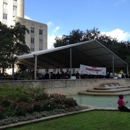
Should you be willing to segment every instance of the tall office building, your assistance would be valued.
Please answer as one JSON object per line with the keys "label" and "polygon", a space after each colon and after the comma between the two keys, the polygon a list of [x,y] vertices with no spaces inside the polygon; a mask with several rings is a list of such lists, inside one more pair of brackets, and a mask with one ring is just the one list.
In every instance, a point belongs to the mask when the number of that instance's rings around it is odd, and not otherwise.
{"label": "tall office building", "polygon": [[27,19],[24,18],[24,0],[0,0],[0,20],[2,23],[8,25],[6,26],[14,25],[16,21],[17,22],[20,22],[21,24],[26,26],[30,32],[28,35],[27,33],[25,39],[26,43],[32,52],[33,51],[39,50],[43,50],[47,49],[47,25],[45,24],[34,21]]}

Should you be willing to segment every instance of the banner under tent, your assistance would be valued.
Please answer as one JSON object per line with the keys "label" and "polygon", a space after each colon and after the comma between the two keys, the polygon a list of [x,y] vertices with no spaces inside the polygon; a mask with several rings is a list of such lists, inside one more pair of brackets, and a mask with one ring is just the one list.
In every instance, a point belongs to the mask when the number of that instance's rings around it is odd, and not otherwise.
{"label": "banner under tent", "polygon": [[106,68],[104,67],[98,67],[88,66],[80,64],[80,74],[84,74],[93,75],[106,75]]}

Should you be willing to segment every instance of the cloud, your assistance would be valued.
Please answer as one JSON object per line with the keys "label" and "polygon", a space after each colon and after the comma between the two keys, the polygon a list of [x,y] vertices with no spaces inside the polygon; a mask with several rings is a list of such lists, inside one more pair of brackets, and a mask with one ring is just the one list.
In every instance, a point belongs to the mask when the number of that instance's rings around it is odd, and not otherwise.
{"label": "cloud", "polygon": [[[52,34],[54,35],[48,36],[48,49],[51,49],[55,47],[53,45],[55,42],[56,35]],[[58,35],[57,37],[62,37],[62,35]]]}
{"label": "cloud", "polygon": [[114,30],[109,32],[101,32],[101,34],[106,34],[104,35],[111,36],[113,38],[115,38],[120,41],[124,41],[128,40],[129,37],[130,39],[130,33],[126,32],[125,32],[122,30],[118,28]]}
{"label": "cloud", "polygon": [[30,19],[30,20],[32,19],[28,16],[24,15],[25,20],[26,19]]}
{"label": "cloud", "polygon": [[48,36],[48,49],[54,48],[53,45],[55,42],[55,37],[57,36],[53,35],[50,35],[52,36]]}
{"label": "cloud", "polygon": [[53,22],[49,22],[47,23],[48,27],[50,27],[54,25]]}
{"label": "cloud", "polygon": [[60,28],[60,26],[57,26],[53,31],[53,33],[56,33]]}
{"label": "cloud", "polygon": [[51,33],[55,34],[60,28],[60,26],[57,26],[52,28],[52,26],[55,24],[52,22],[48,22],[47,24],[49,28],[48,32],[49,31]]}
{"label": "cloud", "polygon": [[[53,44],[55,43],[56,34],[57,32],[60,28],[60,26],[57,26],[53,28],[51,27],[55,24],[52,22],[48,22],[47,24],[49,28],[48,29],[48,49],[54,48]],[[60,36],[59,34],[58,37]]]}

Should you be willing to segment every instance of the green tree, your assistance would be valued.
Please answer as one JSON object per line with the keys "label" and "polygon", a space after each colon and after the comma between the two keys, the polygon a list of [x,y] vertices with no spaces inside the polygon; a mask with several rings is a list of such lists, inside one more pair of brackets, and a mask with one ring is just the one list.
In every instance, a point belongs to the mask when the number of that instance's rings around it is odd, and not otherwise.
{"label": "green tree", "polygon": [[77,43],[82,41],[84,34],[84,32],[78,29],[79,30],[73,30],[70,32],[69,39],[69,43],[72,44]]}
{"label": "green tree", "polygon": [[68,34],[70,35],[64,35],[61,37],[56,37],[55,40],[57,42],[54,43],[54,47],[64,46],[69,44],[73,44],[76,43],[81,42],[84,34],[84,32],[79,30],[78,28],[77,30],[73,30]]}
{"label": "green tree", "polygon": [[72,44],[84,41],[88,41],[93,39],[97,39],[99,37],[100,33],[97,28],[93,28],[92,30],[86,30],[85,32],[78,29],[77,30],[73,30],[68,34],[70,35],[64,35],[61,37],[56,37],[55,39],[56,43],[55,41],[54,46],[55,47],[63,46],[68,44]]}
{"label": "green tree", "polygon": [[87,29],[84,34],[82,41],[87,41],[97,39],[101,34],[99,33],[101,32],[97,30],[99,29],[94,27],[93,29],[89,30]]}
{"label": "green tree", "polygon": [[63,37],[56,37],[55,39],[56,43],[54,43],[54,47],[58,47],[67,45],[67,40],[69,40],[69,37],[65,35],[61,36]]}
{"label": "green tree", "polygon": [[18,22],[13,26],[8,27],[0,22],[0,68],[2,68],[3,69],[3,73],[4,73],[4,69],[6,68],[11,68],[13,64],[17,61],[17,57],[16,56],[20,54],[29,53],[30,51],[29,47],[26,45],[25,40],[25,36],[26,32],[29,33],[29,30],[23,25],[22,25]]}

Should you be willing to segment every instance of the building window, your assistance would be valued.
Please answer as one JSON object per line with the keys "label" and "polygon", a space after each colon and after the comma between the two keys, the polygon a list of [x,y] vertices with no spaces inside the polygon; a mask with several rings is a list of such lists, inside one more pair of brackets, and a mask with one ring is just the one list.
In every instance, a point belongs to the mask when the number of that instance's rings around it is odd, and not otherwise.
{"label": "building window", "polygon": [[3,13],[3,19],[7,19],[7,14]]}
{"label": "building window", "polygon": [[39,45],[43,44],[43,40],[41,39],[39,39]]}
{"label": "building window", "polygon": [[39,35],[43,35],[43,30],[39,29]]}
{"label": "building window", "polygon": [[17,6],[13,6],[13,16],[16,16],[17,14]]}
{"label": "building window", "polygon": [[17,6],[13,6],[13,11],[17,11]]}
{"label": "building window", "polygon": [[34,43],[34,38],[31,38],[31,43]]}
{"label": "building window", "polygon": [[43,50],[43,40],[41,39],[39,39],[39,50]]}
{"label": "building window", "polygon": [[30,45],[31,51],[34,51],[35,50],[34,43],[31,43],[31,47]]}
{"label": "building window", "polygon": [[3,8],[6,9],[7,9],[7,3],[3,3]]}
{"label": "building window", "polygon": [[34,29],[35,28],[31,27],[31,33],[34,33]]}
{"label": "building window", "polygon": [[31,48],[31,52],[34,51],[34,48]]}

